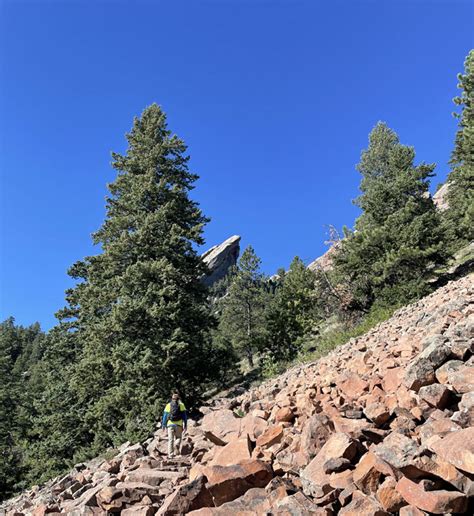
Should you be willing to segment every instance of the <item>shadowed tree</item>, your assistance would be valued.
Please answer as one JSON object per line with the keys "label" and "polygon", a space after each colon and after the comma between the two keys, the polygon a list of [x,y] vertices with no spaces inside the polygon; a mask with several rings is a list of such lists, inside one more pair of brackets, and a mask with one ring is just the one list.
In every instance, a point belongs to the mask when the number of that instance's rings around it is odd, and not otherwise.
{"label": "shadowed tree", "polygon": [[449,188],[447,196],[448,208],[445,213],[449,234],[453,242],[453,249],[455,250],[474,240],[474,50],[470,50],[465,62],[465,73],[458,75],[459,82],[458,86],[462,94],[454,99],[455,104],[461,107],[461,112],[455,115],[459,120],[459,127],[455,141],[455,146],[451,160],[452,170],[448,177]]}
{"label": "shadowed tree", "polygon": [[[79,422],[74,426],[67,424],[61,442],[71,443],[67,458],[93,454],[107,446],[145,437],[152,429],[171,387],[178,386],[184,393],[189,404],[199,397],[214,374],[209,332],[214,323],[209,311],[206,289],[200,281],[206,268],[196,251],[196,246],[203,244],[202,231],[208,220],[189,195],[198,177],[188,169],[188,158],[184,142],[169,130],[164,112],[158,105],[154,104],[144,110],[127,135],[128,149],[124,155],[113,153],[113,166],[117,171],[117,177],[108,187],[106,217],[102,226],[93,236],[94,244],[100,245],[102,252],[75,263],[68,272],[79,283],[67,292],[67,305],[59,314],[62,329],[58,338],[62,345],[76,347],[79,351],[71,368],[67,367],[67,379],[57,377],[57,393],[64,389],[63,398],[69,397]],[[52,406],[42,414],[43,428],[37,429],[42,435],[51,424],[55,429],[59,421],[54,415]],[[64,455],[64,450],[58,450],[58,455]]]}

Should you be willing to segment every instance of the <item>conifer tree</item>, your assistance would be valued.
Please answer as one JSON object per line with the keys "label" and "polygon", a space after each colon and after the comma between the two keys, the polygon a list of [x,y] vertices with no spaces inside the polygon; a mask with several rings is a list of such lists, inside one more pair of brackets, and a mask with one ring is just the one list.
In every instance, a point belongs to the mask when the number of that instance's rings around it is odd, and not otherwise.
{"label": "conifer tree", "polygon": [[295,257],[291,263],[289,271],[281,276],[281,282],[269,306],[267,313],[267,329],[266,348],[271,354],[273,360],[289,360],[295,357],[300,350],[304,337],[309,336],[318,318],[315,284],[315,275],[304,263],[299,257]]}
{"label": "conifer tree", "polygon": [[26,468],[23,445],[28,439],[33,416],[32,402],[34,369],[39,362],[43,351],[44,335],[38,323],[25,327],[15,324],[14,318],[10,317],[0,324],[0,500],[24,486],[21,482]]}
{"label": "conifer tree", "polygon": [[[116,180],[108,185],[110,194],[107,200],[106,218],[102,226],[93,236],[94,243],[101,246],[101,253],[78,262],[71,267],[69,274],[80,282],[67,293],[68,306],[58,314],[63,324],[68,324],[80,351],[71,373],[66,391],[74,394],[71,403],[80,420],[81,437],[71,430],[70,436],[78,440],[71,450],[86,449],[92,454],[109,445],[146,436],[156,421],[171,387],[178,386],[190,401],[198,397],[213,374],[208,333],[212,323],[207,304],[207,291],[200,280],[206,269],[194,247],[203,244],[202,231],[208,220],[188,195],[199,176],[189,171],[185,143],[169,130],[164,112],[154,103],[135,120],[128,136],[128,150],[124,155],[113,153],[113,166],[118,172]],[[69,337],[63,335],[59,340],[64,343]]]}
{"label": "conifer tree", "polygon": [[1,324],[0,331],[0,441],[0,500],[13,492],[13,488],[18,477],[19,464],[15,452],[15,442],[14,435],[17,428],[16,405],[15,400],[18,393],[18,386],[12,374],[14,363],[15,344],[12,333],[13,319],[10,319]]}
{"label": "conifer tree", "polygon": [[70,323],[60,323],[49,332],[46,338],[44,355],[41,360],[30,369],[28,394],[29,398],[30,424],[26,433],[24,450],[25,480],[29,483],[43,482],[72,466],[74,457],[78,450],[89,448],[90,434],[83,417],[85,408],[79,404],[76,389],[70,384],[74,369],[81,352],[81,344],[78,331],[71,331]]}
{"label": "conifer tree", "polygon": [[415,153],[414,148],[400,144],[397,134],[383,123],[378,123],[369,135],[369,148],[363,152],[357,168],[362,176],[360,188],[363,193],[355,202],[363,210],[355,225],[355,232],[346,232],[346,237],[342,242],[341,250],[335,257],[336,271],[339,281],[349,283],[353,299],[351,309],[366,310],[376,301],[385,304],[400,304],[429,292],[428,279],[433,276],[433,269],[446,262],[446,254],[443,249],[445,236],[441,227],[439,215],[428,192],[429,184],[435,165],[422,163],[414,166]]}
{"label": "conifer tree", "polygon": [[461,107],[461,113],[454,114],[459,120],[459,127],[455,141],[455,146],[450,163],[453,168],[448,177],[449,188],[447,196],[448,208],[445,212],[449,233],[453,242],[454,250],[474,240],[474,50],[471,50],[465,61],[465,73],[458,75],[459,82],[458,88],[462,90],[461,95],[454,99],[455,104]]}
{"label": "conifer tree", "polygon": [[265,306],[269,295],[265,283],[265,277],[260,271],[261,260],[257,256],[252,246],[248,246],[239,260],[237,270],[233,275],[228,291],[221,304],[222,311],[219,326],[220,339],[231,343],[233,349],[240,355],[244,355],[247,359],[250,367],[254,367],[254,355],[262,347],[265,328]]}

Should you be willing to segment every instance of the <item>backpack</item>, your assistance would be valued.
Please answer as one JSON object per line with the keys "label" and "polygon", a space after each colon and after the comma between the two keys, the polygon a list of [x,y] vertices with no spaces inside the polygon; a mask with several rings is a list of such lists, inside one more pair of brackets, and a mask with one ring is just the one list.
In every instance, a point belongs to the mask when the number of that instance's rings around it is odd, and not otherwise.
{"label": "backpack", "polygon": [[181,402],[172,400],[170,403],[170,411],[169,420],[172,421],[178,421],[182,419],[182,413],[180,409],[180,403]]}

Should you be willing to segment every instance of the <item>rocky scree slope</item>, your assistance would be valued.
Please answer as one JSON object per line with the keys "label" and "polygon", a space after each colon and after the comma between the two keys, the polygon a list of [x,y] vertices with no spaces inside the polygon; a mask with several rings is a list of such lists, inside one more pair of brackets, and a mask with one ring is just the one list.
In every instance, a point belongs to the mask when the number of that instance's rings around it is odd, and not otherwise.
{"label": "rocky scree slope", "polygon": [[1,510],[10,516],[51,514],[90,515],[100,514],[153,515],[191,514],[196,515],[356,515],[379,516],[390,514],[408,515],[474,513],[474,275],[447,284],[425,299],[397,311],[392,318],[312,364],[292,368],[283,375],[233,399],[216,399],[201,409],[204,417],[192,423],[184,440],[183,458],[171,461],[166,460],[166,436],[161,430],[145,442],[132,445],[126,442],[114,457],[77,465],[66,475],[34,488],[5,503]]}

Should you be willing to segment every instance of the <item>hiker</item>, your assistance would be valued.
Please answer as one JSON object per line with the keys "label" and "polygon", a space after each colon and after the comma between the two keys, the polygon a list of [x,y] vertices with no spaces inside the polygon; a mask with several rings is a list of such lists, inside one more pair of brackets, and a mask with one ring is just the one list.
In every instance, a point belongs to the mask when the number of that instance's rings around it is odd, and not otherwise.
{"label": "hiker", "polygon": [[168,432],[168,458],[174,458],[174,450],[175,438],[176,440],[177,454],[181,455],[181,444],[183,431],[186,431],[187,425],[187,416],[186,409],[180,398],[179,390],[173,390],[171,394],[171,401],[166,406],[163,414],[162,423],[162,428]]}

